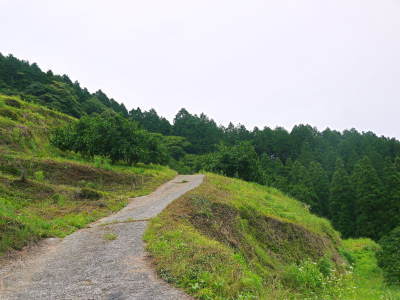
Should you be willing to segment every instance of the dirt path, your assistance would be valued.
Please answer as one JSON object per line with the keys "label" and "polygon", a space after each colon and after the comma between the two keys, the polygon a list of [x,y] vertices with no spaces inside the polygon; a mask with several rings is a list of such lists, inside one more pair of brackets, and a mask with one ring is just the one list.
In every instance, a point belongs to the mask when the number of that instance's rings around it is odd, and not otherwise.
{"label": "dirt path", "polygon": [[160,187],[150,195],[136,198],[131,201],[129,205],[117,213],[93,223],[89,228],[80,230],[63,239],[48,239],[44,241],[34,251],[7,265],[3,265],[0,270],[0,299],[130,299],[191,299],[182,292],[171,287],[158,278],[147,260],[142,237],[147,225],[147,220],[155,216],[160,212],[172,201],[202,183],[203,175],[181,175]]}

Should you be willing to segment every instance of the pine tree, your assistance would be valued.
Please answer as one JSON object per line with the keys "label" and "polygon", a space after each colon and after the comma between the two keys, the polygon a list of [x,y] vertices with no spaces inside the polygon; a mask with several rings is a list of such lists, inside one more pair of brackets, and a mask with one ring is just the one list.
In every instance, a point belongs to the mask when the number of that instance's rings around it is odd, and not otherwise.
{"label": "pine tree", "polygon": [[329,209],[332,222],[335,228],[341,232],[344,237],[354,236],[354,194],[351,186],[349,177],[344,167],[343,161],[339,158],[336,162],[335,172],[334,172],[331,183],[330,188]]}
{"label": "pine tree", "polygon": [[383,174],[383,183],[385,199],[385,209],[386,217],[382,221],[383,232],[388,232],[400,224],[400,165],[400,158],[397,158],[394,164],[390,159],[386,160]]}
{"label": "pine tree", "polygon": [[302,165],[300,161],[296,161],[290,165],[288,163],[288,168],[290,168],[289,179],[290,183],[289,190],[289,194],[295,198],[307,204],[312,208],[313,212],[318,213],[317,202],[318,202],[317,195],[312,186],[308,177],[308,171],[306,167]]}
{"label": "pine tree", "polygon": [[369,237],[373,239],[378,239],[382,232],[382,218],[384,218],[384,201],[382,189],[382,185],[377,173],[368,157],[363,157],[355,166],[352,176],[352,180],[354,187],[356,198],[356,232],[357,236]]}
{"label": "pine tree", "polygon": [[320,215],[325,217],[329,216],[329,181],[326,172],[323,168],[319,162],[313,161],[309,164],[307,174],[308,187],[311,188],[316,195],[318,199],[314,211]]}

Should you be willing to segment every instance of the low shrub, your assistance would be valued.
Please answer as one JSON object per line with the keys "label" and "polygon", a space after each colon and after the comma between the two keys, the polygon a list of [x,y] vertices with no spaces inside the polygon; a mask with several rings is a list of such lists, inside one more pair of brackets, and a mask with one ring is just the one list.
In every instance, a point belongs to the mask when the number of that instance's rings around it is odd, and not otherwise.
{"label": "low shrub", "polygon": [[93,200],[97,200],[101,198],[102,196],[100,193],[92,189],[88,188],[81,188],[77,194],[76,193],[76,198],[80,199]]}
{"label": "low shrub", "polygon": [[9,109],[5,108],[1,108],[0,111],[0,116],[5,117],[7,118],[15,121],[18,120],[18,115],[14,112]]}
{"label": "low shrub", "polygon": [[294,264],[288,266],[284,273],[283,278],[285,285],[293,289],[305,292],[313,291],[315,292],[321,289],[323,286],[325,279],[316,262],[312,262],[311,260],[306,260],[298,265]]}
{"label": "low shrub", "polygon": [[14,99],[10,98],[8,99],[7,99],[4,101],[6,105],[11,106],[17,108],[21,108],[22,106],[20,102]]}
{"label": "low shrub", "polygon": [[34,176],[35,180],[39,181],[43,181],[45,179],[45,175],[43,171],[36,171],[35,173],[34,171]]}

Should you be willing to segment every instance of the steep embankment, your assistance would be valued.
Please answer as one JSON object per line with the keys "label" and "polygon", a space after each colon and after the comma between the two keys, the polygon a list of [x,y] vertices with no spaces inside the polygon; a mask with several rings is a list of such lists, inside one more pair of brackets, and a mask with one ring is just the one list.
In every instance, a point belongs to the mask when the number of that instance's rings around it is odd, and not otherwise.
{"label": "steep embankment", "polygon": [[28,243],[44,237],[55,236],[62,237],[109,213],[120,209],[127,204],[127,198],[148,193],[161,184],[175,176],[175,172],[165,167],[140,165],[136,167],[113,166],[100,159],[90,162],[70,153],[64,153],[50,145],[49,138],[51,130],[68,122],[74,122],[74,118],[38,105],[22,101],[18,97],[0,96],[0,255],[12,248],[19,249]]}
{"label": "steep embankment", "polygon": [[[383,296],[381,275],[374,261],[367,261],[376,273],[360,274],[354,277],[350,265],[360,261],[355,249],[351,247],[345,248],[338,233],[332,228],[328,221],[311,214],[304,204],[286,196],[276,189],[207,173],[204,184],[174,202],[157,218],[153,220],[145,238],[157,269],[161,277],[200,299],[372,299]],[[358,281],[366,276],[375,277],[376,290],[363,290],[358,288]],[[364,243],[369,256],[374,256],[374,248]]]}

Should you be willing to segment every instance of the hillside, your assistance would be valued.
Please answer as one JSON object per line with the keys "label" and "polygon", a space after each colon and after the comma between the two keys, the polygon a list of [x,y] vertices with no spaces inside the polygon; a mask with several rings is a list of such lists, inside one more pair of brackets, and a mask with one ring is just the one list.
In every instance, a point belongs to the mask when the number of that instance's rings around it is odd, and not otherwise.
{"label": "hillside", "polygon": [[126,205],[128,198],[145,194],[176,175],[209,172],[203,185],[171,204],[165,212],[152,222],[146,236],[149,251],[162,278],[201,299],[400,299],[399,289],[388,285],[400,283],[400,265],[398,253],[400,241],[400,142],[395,139],[353,129],[340,132],[327,128],[321,132],[309,125],[299,124],[290,131],[280,127],[248,130],[244,125],[221,126],[204,114],[195,115],[182,108],[171,123],[153,110],[143,111],[139,108],[130,111],[100,90],[92,94],[65,75],[55,75],[50,71],[45,73],[35,64],[0,55],[0,256],[44,237],[63,237],[99,218],[121,209]]}
{"label": "hillside", "polygon": [[152,221],[145,237],[148,249],[159,274],[164,279],[200,299],[397,299],[400,295],[400,291],[386,288],[383,283],[382,274],[376,264],[375,253],[380,247],[368,239],[343,241],[327,220],[318,217],[310,213],[304,204],[285,195],[276,189],[208,173],[204,184],[175,201],[157,218]]}
{"label": "hillside", "polygon": [[[131,139],[154,145],[147,145],[147,152],[139,161],[166,164],[181,173],[195,173],[203,170],[274,187],[309,205],[312,212],[330,220],[335,228],[346,238],[368,237],[377,241],[385,237],[400,224],[400,142],[394,138],[379,136],[372,132],[360,132],[353,128],[342,131],[327,128],[321,131],[311,125],[298,124],[290,130],[280,127],[247,128],[243,125],[230,123],[226,126],[219,124],[205,114],[193,114],[183,108],[178,111],[172,122],[159,115],[156,110],[143,111],[139,108],[127,110],[124,104],[120,104],[100,90],[93,93],[65,75],[56,75],[51,71],[43,72],[37,64],[17,59],[13,55],[4,56],[0,54],[0,93],[17,96],[31,104],[36,103],[80,119],[84,127],[90,123],[97,123],[97,129],[109,121],[101,122],[105,114],[112,112],[120,118],[114,123],[126,123],[126,127],[143,130]],[[129,162],[137,160],[138,152],[135,143],[127,143],[126,133],[113,130],[107,149],[101,149],[94,143],[87,149],[64,144],[65,140],[60,144],[71,150],[86,154],[96,152],[108,155],[118,152]],[[32,145],[28,142],[24,147],[41,147],[40,140]],[[16,109],[7,113],[12,118],[19,117]],[[97,137],[101,140],[110,132],[97,132]],[[16,139],[10,133],[5,132],[8,140]],[[13,141],[15,147],[21,147],[20,142]],[[120,144],[122,149],[109,149]],[[89,135],[82,140],[93,138],[88,129]],[[78,137],[79,129],[71,134]],[[52,127],[62,123],[58,120]],[[129,99],[132,105],[136,99]],[[15,132],[25,130],[16,128]],[[118,142],[114,142],[118,133]],[[66,141],[71,137],[66,134]]]}
{"label": "hillside", "polygon": [[39,240],[40,238],[53,236],[62,237],[105,215],[120,209],[127,204],[128,197],[146,194],[162,183],[172,178],[176,173],[168,168],[154,165],[150,166],[139,164],[135,167],[111,165],[106,159],[99,158],[89,161],[76,154],[64,152],[52,146],[49,142],[50,132],[56,128],[76,121],[72,117],[36,104],[26,102],[17,97],[0,95],[0,234],[0,255],[13,248],[19,249],[28,243]]}

